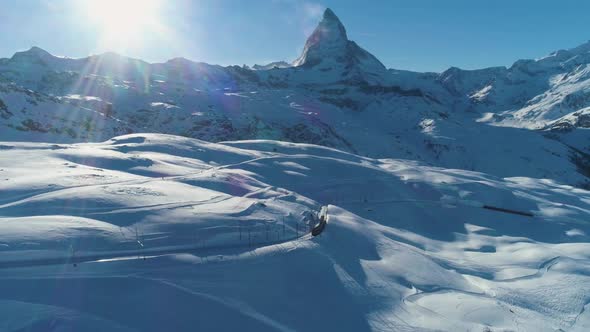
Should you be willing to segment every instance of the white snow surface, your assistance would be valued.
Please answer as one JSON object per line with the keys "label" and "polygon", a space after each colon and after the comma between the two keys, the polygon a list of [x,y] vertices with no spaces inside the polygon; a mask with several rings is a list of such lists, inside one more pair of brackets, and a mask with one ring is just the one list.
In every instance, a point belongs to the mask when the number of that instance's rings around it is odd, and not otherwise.
{"label": "white snow surface", "polygon": [[[500,178],[482,173],[440,168],[402,159],[373,159],[314,145],[261,140],[215,143],[161,134],[134,134],[114,138],[102,143],[59,144],[3,142],[0,151],[0,331],[192,331],[196,330],[317,331],[508,331],[587,331],[590,327],[590,246],[589,242],[590,192],[549,180],[520,177]],[[305,216],[328,205],[328,225],[319,237],[311,238]],[[534,217],[505,214],[480,208],[489,205],[534,213]],[[55,259],[83,261],[76,265],[65,262],[45,266]]]}
{"label": "white snow surface", "polygon": [[[511,66],[468,70],[453,67],[441,73],[419,73],[385,68],[377,58],[349,39],[343,24],[329,8],[293,66],[282,60],[262,66],[219,66],[177,58],[156,65],[109,52],[80,59],[57,57],[35,46],[0,62],[0,332],[9,331],[441,331],[590,331],[590,192],[581,188],[590,188],[590,42],[534,60],[519,60]],[[310,236],[320,210],[327,205],[328,223],[320,237]],[[533,217],[492,211],[485,206],[521,211]]]}

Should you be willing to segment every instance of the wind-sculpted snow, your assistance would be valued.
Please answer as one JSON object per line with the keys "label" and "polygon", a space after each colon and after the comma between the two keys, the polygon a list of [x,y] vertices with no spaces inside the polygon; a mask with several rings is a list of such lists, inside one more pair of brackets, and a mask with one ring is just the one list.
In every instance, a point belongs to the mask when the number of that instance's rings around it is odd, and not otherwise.
{"label": "wind-sculpted snow", "polygon": [[[482,173],[432,167],[415,161],[370,158],[315,145],[255,140],[217,144],[170,135],[139,134],[117,137],[102,143],[58,144],[3,142],[0,156],[0,330],[11,331],[103,331],[221,330],[292,331],[422,331],[426,330],[469,331],[525,330],[530,331],[584,331],[590,328],[587,306],[590,301],[590,225],[590,193],[555,181],[522,177],[500,178]],[[309,235],[310,213],[317,213],[322,205],[328,205],[328,223],[322,235],[314,238]],[[530,212],[534,217],[505,214],[481,208],[485,205]]]}
{"label": "wind-sculpted snow", "polygon": [[[590,43],[536,60],[519,60],[511,66],[471,70],[452,68],[440,74],[386,69],[378,59],[349,39],[344,26],[331,9],[327,11],[294,65],[279,61],[263,66],[218,66],[177,58],[157,65],[111,53],[79,59],[56,57],[35,46],[0,62],[0,331],[349,331],[557,331],[586,331],[590,329],[590,225],[590,192],[590,160],[588,133]],[[322,206],[328,206],[328,222],[319,237],[310,236]]]}

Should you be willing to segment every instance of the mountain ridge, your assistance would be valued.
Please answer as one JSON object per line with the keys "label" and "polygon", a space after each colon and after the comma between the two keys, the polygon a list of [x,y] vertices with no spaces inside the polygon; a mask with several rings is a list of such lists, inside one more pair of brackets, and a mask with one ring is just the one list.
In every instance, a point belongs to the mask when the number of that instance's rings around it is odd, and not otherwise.
{"label": "mountain ridge", "polygon": [[[457,69],[464,71],[478,71],[496,68],[502,68],[509,69],[522,62],[528,62],[532,61],[537,62],[551,58],[562,58],[568,55],[581,55],[586,53],[590,53],[590,40],[573,47],[556,50],[538,58],[524,58],[516,60],[509,66],[500,65],[480,68],[467,69],[455,66],[452,66],[440,72],[433,71],[419,72],[421,71],[406,70],[399,68],[386,68],[390,70],[414,72],[417,73],[433,73],[442,74],[447,71]],[[131,60],[138,60],[152,65],[159,64],[163,64],[179,58],[174,58],[161,62],[146,62],[138,58],[130,57],[113,51],[109,51],[77,58],[73,58],[64,56],[58,56],[54,55],[37,45],[33,45],[30,49],[16,52],[12,57],[6,58],[0,58],[0,60],[9,60],[18,54],[50,56],[53,58],[71,60],[82,60],[95,57],[100,57],[112,54]],[[320,21],[316,29],[322,26],[322,22],[326,19],[334,21],[343,29],[343,34],[347,41],[349,41],[345,27],[332,9],[328,8],[324,12],[322,21]],[[290,62],[283,60],[278,60],[270,63],[284,65]],[[190,62],[204,64],[205,62],[182,58]],[[302,53],[297,59],[293,60],[293,63],[297,63],[303,57]],[[307,40],[313,39],[313,32]],[[222,66],[225,67],[231,67],[236,65]],[[219,66],[216,64],[208,64],[214,66]],[[263,67],[266,65],[257,65]],[[272,65],[269,69],[273,69]]]}
{"label": "mountain ridge", "polygon": [[[79,59],[55,57],[37,47],[0,61],[0,99],[4,106],[0,111],[1,140],[66,141],[103,141],[117,135],[142,132],[166,133],[213,141],[253,139],[270,139],[323,145],[373,157],[414,159],[436,166],[483,171],[505,177],[522,175],[555,179],[584,187],[589,180],[590,149],[586,141],[586,108],[590,106],[590,60],[586,64],[587,44],[537,60],[520,60],[510,67],[494,67],[468,71],[453,66],[442,73],[421,73],[385,68],[376,58],[348,38],[346,29],[331,9],[327,11],[308,41],[298,66],[289,66],[279,62],[266,67],[220,66],[178,58],[162,63],[151,63],[110,52]],[[361,58],[365,51],[370,57],[368,63]],[[320,53],[322,62],[312,61]]]}

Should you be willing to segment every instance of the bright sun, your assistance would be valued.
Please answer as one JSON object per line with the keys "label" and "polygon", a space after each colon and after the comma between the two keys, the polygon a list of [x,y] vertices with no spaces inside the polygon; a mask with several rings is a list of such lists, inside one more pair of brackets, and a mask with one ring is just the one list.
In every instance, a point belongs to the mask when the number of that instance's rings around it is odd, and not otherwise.
{"label": "bright sun", "polygon": [[160,0],[86,0],[78,2],[82,5],[89,22],[97,28],[101,37],[100,44],[104,47],[119,49],[118,50],[140,45],[145,37],[151,34],[156,33],[160,23],[159,18]]}

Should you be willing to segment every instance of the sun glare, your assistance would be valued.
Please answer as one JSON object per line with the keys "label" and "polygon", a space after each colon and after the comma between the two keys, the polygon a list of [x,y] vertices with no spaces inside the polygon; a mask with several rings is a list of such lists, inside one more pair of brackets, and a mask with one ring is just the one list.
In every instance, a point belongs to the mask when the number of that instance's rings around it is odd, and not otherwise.
{"label": "sun glare", "polygon": [[159,18],[160,0],[88,0],[78,2],[82,4],[89,23],[93,25],[98,31],[100,35],[100,44],[104,47],[119,49],[125,49],[131,47],[140,45],[146,37],[153,33],[156,33],[160,23]]}

